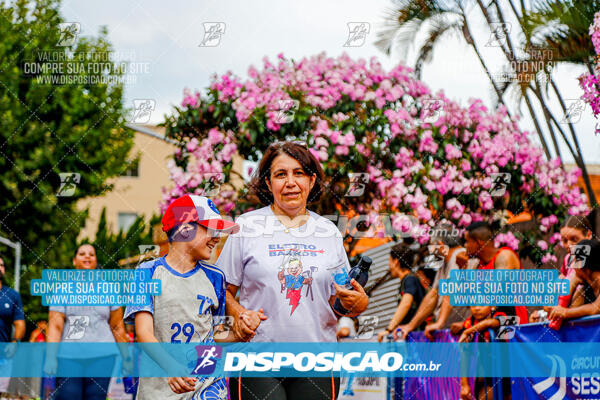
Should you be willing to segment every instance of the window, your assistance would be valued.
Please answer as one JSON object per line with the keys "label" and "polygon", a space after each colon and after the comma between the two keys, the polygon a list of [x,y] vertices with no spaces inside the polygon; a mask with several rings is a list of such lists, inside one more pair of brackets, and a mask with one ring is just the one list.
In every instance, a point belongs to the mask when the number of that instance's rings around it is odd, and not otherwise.
{"label": "window", "polygon": [[118,215],[118,228],[120,231],[127,232],[136,220],[138,216],[137,215],[136,213],[126,212],[119,212]]}
{"label": "window", "polygon": [[121,176],[130,177],[138,177],[139,175],[139,158],[135,158],[137,159],[131,160],[127,163],[125,168],[124,170],[121,174]]}

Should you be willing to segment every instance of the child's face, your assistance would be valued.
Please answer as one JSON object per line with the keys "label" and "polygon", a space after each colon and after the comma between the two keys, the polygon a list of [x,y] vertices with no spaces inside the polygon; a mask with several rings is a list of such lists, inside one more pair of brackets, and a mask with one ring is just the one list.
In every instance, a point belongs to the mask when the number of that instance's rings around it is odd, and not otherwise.
{"label": "child's face", "polygon": [[589,239],[591,236],[591,231],[586,234],[577,228],[569,227],[563,227],[560,231],[561,241],[561,245],[570,253],[572,253],[573,246],[577,244],[580,240]]}
{"label": "child's face", "polygon": [[482,320],[487,318],[491,313],[491,306],[471,306],[470,309],[473,316],[476,320]]}
{"label": "child's face", "polygon": [[218,243],[220,239],[219,237],[213,237],[205,227],[198,225],[195,236],[191,241],[183,242],[188,245],[188,250],[192,256],[196,260],[207,260],[211,258],[212,251]]}

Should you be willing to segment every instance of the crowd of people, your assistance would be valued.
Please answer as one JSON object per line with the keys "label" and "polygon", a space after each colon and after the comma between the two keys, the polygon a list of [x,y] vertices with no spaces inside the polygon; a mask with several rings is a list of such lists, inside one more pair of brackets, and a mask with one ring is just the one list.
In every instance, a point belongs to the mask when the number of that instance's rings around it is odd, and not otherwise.
{"label": "crowd of people", "polygon": [[[132,361],[125,344],[134,340],[144,343],[196,343],[212,344],[218,341],[289,342],[332,342],[355,334],[354,319],[367,309],[370,297],[356,280],[343,281],[350,269],[342,235],[331,221],[307,209],[308,205],[319,201],[325,190],[321,165],[304,144],[295,142],[276,142],[265,151],[249,187],[264,206],[243,214],[234,222],[222,218],[215,204],[205,196],[185,195],[172,202],[162,217],[162,228],[168,238],[169,248],[165,256],[142,263],[138,268],[148,270],[153,279],[161,280],[161,294],[144,306],[87,307],[73,306],[50,307],[47,326],[41,322],[31,336],[32,340],[54,342],[115,342],[111,354],[71,354],[48,347],[44,369],[48,375],[58,375],[54,397],[58,399],[100,399],[106,397],[108,378],[60,378],[61,369],[67,368],[84,370],[99,367],[114,370],[116,357],[121,354],[125,373],[129,373]],[[450,277],[450,271],[458,269],[522,269],[522,263],[517,253],[509,247],[495,247],[494,230],[485,222],[474,222],[459,237],[451,224],[438,225],[426,246],[407,239],[390,247],[389,275],[400,280],[397,309],[390,317],[387,327],[376,335],[379,341],[391,336],[398,340],[405,340],[411,332],[420,330],[432,341],[436,331],[449,328],[460,342],[490,340],[489,332],[508,320],[521,324],[546,318],[557,328],[562,320],[600,313],[600,246],[587,219],[573,216],[567,219],[560,231],[562,243],[567,252],[559,275],[569,280],[571,293],[560,298],[559,305],[530,313],[524,306],[494,306],[452,307],[448,296],[440,296],[440,281]],[[133,393],[140,399],[180,399],[187,398],[218,399],[326,399],[338,397],[339,378],[263,378],[199,376],[178,376],[166,378],[141,378],[133,383]],[[25,334],[24,319],[18,293],[0,284],[9,307],[0,307],[0,341],[20,341]],[[74,268],[95,269],[97,264],[95,248],[90,244],[79,246],[73,258]],[[465,378],[462,382],[461,397],[465,399],[483,396],[482,385],[472,388]],[[158,351],[152,355],[159,365],[172,363],[170,354]],[[221,239],[228,235],[215,265],[208,262]],[[234,320],[229,330],[224,323],[226,315]],[[576,250],[582,246],[589,250],[583,258]],[[73,335],[73,328],[83,329],[82,334]]]}
{"label": "crowd of people", "polygon": [[[450,271],[457,269],[522,269],[522,263],[517,253],[509,247],[495,247],[493,228],[487,222],[476,222],[467,227],[462,237],[451,235],[453,227],[443,223],[435,229],[429,245],[421,246],[410,240],[392,246],[389,255],[389,276],[400,279],[398,306],[387,327],[378,333],[378,340],[382,341],[386,336],[393,334],[395,339],[405,339],[412,331],[423,330],[426,337],[433,341],[432,331],[453,327],[453,332],[457,331],[456,319],[471,320],[465,307],[453,307],[448,296],[439,296],[439,280],[450,278]],[[517,317],[518,324],[548,320],[554,322],[553,326],[558,328],[563,320],[600,314],[600,244],[593,236],[589,218],[572,216],[567,219],[560,230],[561,242],[565,252],[558,278],[569,280],[569,295],[559,296],[559,305],[546,306],[529,314],[525,306],[495,307],[490,310]],[[436,270],[431,286],[417,276],[426,268]],[[425,260],[420,249],[435,249],[429,255],[437,256],[440,262],[433,266]],[[580,248],[585,248],[583,253],[577,254]],[[473,328],[468,333],[482,329]]]}
{"label": "crowd of people", "polygon": [[[391,247],[389,258],[389,276],[400,279],[397,308],[386,328],[378,333],[377,338],[379,342],[393,335],[394,340],[406,340],[411,332],[421,330],[429,340],[434,341],[433,332],[449,328],[452,334],[458,337],[458,342],[490,341],[490,332],[508,324],[524,324],[530,322],[548,322],[551,328],[558,330],[564,320],[600,314],[600,243],[594,239],[590,217],[570,216],[560,230],[561,243],[566,251],[558,278],[569,279],[569,295],[559,296],[559,304],[555,306],[546,306],[529,314],[527,308],[519,305],[509,306],[479,305],[468,307],[453,307],[448,296],[439,296],[439,280],[450,278],[450,271],[457,269],[522,269],[522,263],[515,251],[507,247],[495,247],[493,229],[486,222],[476,222],[466,228],[463,237],[451,236],[453,226],[444,224],[437,227],[427,249],[433,249],[433,256],[438,256],[441,262],[435,266],[437,270],[432,286],[425,285],[417,278],[417,272],[432,265],[424,262],[419,251],[419,246],[411,241],[397,244]],[[461,399],[492,398],[491,385],[485,383],[485,378],[476,379],[474,389],[467,378],[461,378]],[[344,321],[340,324],[339,337],[350,337],[349,322]],[[508,379],[503,379],[504,393],[510,393]]]}

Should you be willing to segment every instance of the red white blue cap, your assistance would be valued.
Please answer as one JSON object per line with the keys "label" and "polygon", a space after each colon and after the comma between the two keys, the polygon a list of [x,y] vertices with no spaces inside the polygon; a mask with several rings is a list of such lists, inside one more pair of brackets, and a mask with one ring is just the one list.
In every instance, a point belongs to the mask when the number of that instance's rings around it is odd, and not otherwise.
{"label": "red white blue cap", "polygon": [[162,218],[162,230],[167,232],[175,227],[185,223],[196,222],[207,228],[225,233],[237,233],[239,230],[239,225],[231,221],[223,219],[213,201],[204,196],[192,195],[185,195],[176,199],[169,205]]}

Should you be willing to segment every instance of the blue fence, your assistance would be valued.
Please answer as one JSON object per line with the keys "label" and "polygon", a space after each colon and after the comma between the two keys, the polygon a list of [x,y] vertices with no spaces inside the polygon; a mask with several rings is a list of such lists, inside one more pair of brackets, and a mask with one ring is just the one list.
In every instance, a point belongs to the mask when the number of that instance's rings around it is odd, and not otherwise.
{"label": "blue fence", "polygon": [[[484,385],[490,385],[493,389],[495,399],[508,398],[508,389],[512,392],[512,399],[591,399],[600,398],[600,357],[593,352],[586,354],[578,350],[593,343],[600,343],[600,315],[565,322],[559,331],[548,328],[548,323],[533,323],[516,326],[514,336],[509,341],[506,354],[494,360],[498,372],[505,370],[507,366],[511,370],[516,371],[529,365],[550,365],[549,373],[544,376],[500,378],[492,376],[502,376],[502,373],[492,373],[491,378],[484,380]],[[394,397],[414,400],[425,399],[449,399],[460,398],[460,377],[412,377],[396,380],[393,391],[404,395]],[[459,337],[452,336],[447,329],[434,334],[435,342],[455,343]],[[441,356],[446,359],[461,359],[457,346],[446,346],[447,353]],[[408,342],[428,342],[422,332],[413,332],[409,335]],[[470,384],[474,386],[474,379],[470,378]],[[492,332],[490,340],[495,341]]]}

